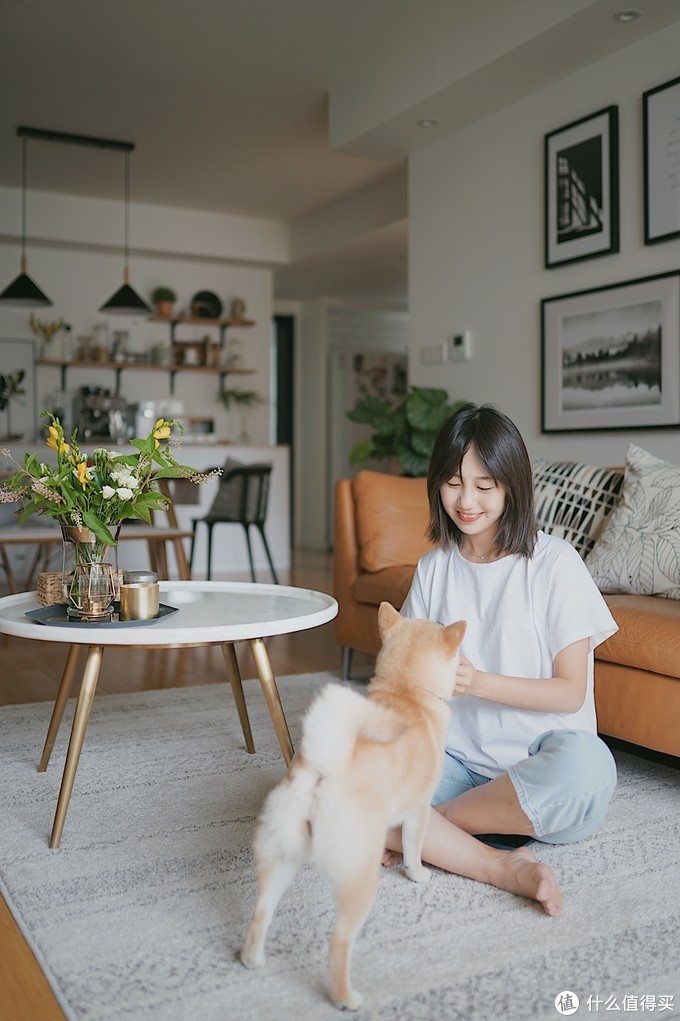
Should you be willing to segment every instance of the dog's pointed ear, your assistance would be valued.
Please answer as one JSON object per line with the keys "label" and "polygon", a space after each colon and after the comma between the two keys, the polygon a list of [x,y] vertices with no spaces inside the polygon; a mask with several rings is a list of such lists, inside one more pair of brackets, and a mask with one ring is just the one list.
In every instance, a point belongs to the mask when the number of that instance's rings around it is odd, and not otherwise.
{"label": "dog's pointed ear", "polygon": [[444,628],[444,636],[447,643],[452,650],[457,651],[461,644],[467,628],[467,622],[463,620],[450,624]]}
{"label": "dog's pointed ear", "polygon": [[392,628],[401,618],[396,609],[389,602],[382,602],[379,607],[378,616],[378,623],[379,631],[381,635]]}

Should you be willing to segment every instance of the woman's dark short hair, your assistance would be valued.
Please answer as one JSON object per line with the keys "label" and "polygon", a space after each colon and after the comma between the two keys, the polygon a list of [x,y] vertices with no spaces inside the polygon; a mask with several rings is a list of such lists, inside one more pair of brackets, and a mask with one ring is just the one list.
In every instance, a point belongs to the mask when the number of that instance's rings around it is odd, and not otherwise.
{"label": "woman's dark short hair", "polygon": [[474,447],[478,459],[495,481],[503,486],[506,492],[506,504],[499,522],[496,540],[496,552],[500,554],[517,554],[531,558],[535,546],[537,527],[534,508],[532,471],[527,449],[517,427],[506,415],[490,404],[477,405],[469,403],[453,414],[441,427],[435,440],[427,477],[429,512],[428,539],[447,550],[452,543],[460,545],[463,534],[444,510],[440,495],[441,486],[459,473],[463,458],[470,447]]}

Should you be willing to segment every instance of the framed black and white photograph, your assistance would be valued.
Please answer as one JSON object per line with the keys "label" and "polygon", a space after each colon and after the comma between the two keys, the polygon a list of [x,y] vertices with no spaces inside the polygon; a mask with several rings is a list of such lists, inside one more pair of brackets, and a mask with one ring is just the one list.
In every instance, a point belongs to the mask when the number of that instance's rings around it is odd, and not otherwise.
{"label": "framed black and white photograph", "polygon": [[547,134],[544,145],[545,205],[545,267],[551,268],[577,261],[617,252],[619,248],[618,118],[618,107],[611,106]]}
{"label": "framed black and white photograph", "polygon": [[35,344],[30,340],[0,339],[0,445],[8,447],[19,440],[33,442],[36,427],[35,418],[35,389],[34,374]]}
{"label": "framed black and white photograph", "polygon": [[542,432],[664,427],[680,425],[680,272],[672,272],[595,289],[543,299],[541,303],[542,331]]}
{"label": "framed black and white photograph", "polygon": [[644,185],[644,220],[645,244],[649,245],[680,237],[680,77],[643,93]]}

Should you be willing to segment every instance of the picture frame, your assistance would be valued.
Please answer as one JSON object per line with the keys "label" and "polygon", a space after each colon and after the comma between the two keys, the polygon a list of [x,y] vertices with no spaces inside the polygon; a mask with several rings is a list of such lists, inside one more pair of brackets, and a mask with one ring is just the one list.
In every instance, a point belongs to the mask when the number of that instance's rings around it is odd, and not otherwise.
{"label": "picture frame", "polygon": [[680,425],[680,270],[543,299],[541,305],[542,381],[542,433],[671,427]]}
{"label": "picture frame", "polygon": [[643,93],[644,213],[644,238],[646,246],[680,237],[680,76]]}
{"label": "picture frame", "polygon": [[545,268],[551,268],[619,251],[619,205],[618,106],[612,105],[544,135]]}
{"label": "picture frame", "polygon": [[20,386],[26,393],[10,398],[9,415],[7,409],[0,411],[0,444],[7,447],[16,442],[33,442],[36,431],[35,408],[35,345],[32,340],[6,339],[0,338],[0,374],[6,377],[19,371],[24,371],[24,376]]}

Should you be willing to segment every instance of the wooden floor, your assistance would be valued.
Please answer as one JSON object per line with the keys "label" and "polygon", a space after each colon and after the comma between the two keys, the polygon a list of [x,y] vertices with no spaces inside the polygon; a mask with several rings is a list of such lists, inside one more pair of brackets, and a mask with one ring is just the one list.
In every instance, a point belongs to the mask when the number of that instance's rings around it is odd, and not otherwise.
{"label": "wooden floor", "polygon": [[[181,650],[106,649],[96,695],[222,682],[226,681],[223,655],[218,647]],[[0,896],[0,1017],[18,1021],[63,1021],[63,1014],[4,902]],[[0,636],[0,705],[55,699],[67,650],[44,643]],[[340,657],[331,622],[315,629],[287,636],[276,636],[266,641],[274,675],[340,669]],[[280,582],[331,593],[332,589],[331,557],[327,554],[294,550],[290,571],[280,571]],[[242,678],[256,678],[256,670],[247,646],[236,646]],[[370,659],[356,654],[355,664],[358,669],[370,667]],[[36,764],[41,750],[36,748]]]}

